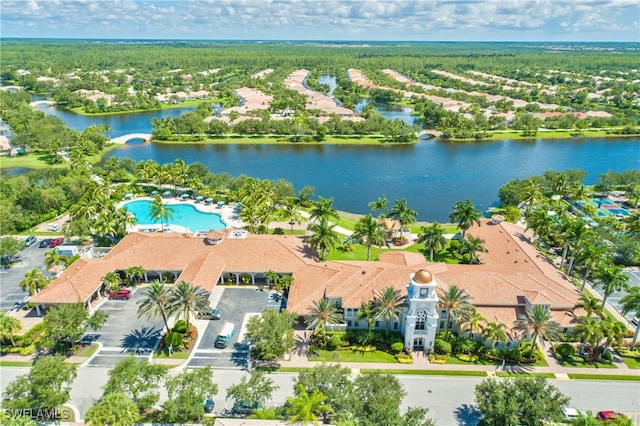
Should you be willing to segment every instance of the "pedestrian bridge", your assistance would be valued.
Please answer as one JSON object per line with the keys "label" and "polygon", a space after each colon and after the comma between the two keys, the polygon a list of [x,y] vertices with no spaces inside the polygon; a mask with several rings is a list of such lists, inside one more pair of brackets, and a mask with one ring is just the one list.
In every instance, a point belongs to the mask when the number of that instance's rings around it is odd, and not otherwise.
{"label": "pedestrian bridge", "polygon": [[11,92],[15,92],[23,89],[23,87],[21,86],[2,86],[1,88],[0,86],[0,90],[5,91]]}
{"label": "pedestrian bridge", "polygon": [[50,107],[55,105],[56,103],[55,101],[49,100],[37,100],[39,101],[34,101],[29,104],[32,107]]}
{"label": "pedestrian bridge", "polygon": [[125,144],[129,141],[133,139],[143,139],[145,143],[150,141],[152,139],[152,135],[151,134],[141,133],[131,133],[133,134],[128,134],[116,137],[117,138],[113,138],[109,141],[112,143],[119,144]]}

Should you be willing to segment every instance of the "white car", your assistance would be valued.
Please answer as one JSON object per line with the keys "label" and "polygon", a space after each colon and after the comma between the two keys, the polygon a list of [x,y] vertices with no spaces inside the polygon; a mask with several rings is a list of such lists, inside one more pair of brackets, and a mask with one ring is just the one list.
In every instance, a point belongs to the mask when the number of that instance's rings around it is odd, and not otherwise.
{"label": "white car", "polygon": [[563,410],[565,419],[570,420],[579,418],[580,414],[580,411],[574,408],[570,407],[565,407]]}
{"label": "white car", "polygon": [[60,230],[60,226],[56,223],[49,224],[48,231],[58,231]]}

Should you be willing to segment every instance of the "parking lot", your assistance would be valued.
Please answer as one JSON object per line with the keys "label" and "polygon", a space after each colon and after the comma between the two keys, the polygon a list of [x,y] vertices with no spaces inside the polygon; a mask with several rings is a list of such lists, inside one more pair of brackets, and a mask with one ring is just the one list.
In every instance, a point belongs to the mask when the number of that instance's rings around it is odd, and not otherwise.
{"label": "parking lot", "polygon": [[[216,307],[222,312],[222,318],[218,320],[209,320],[205,331],[201,338],[200,342],[187,366],[190,367],[203,367],[210,364],[214,368],[230,369],[239,368],[246,368],[249,357],[249,346],[243,341],[246,324],[251,316],[260,314],[273,300],[270,292],[253,288],[231,287],[225,287],[221,297]],[[233,337],[227,348],[219,349],[214,347],[215,341],[225,322],[231,322],[237,327]],[[279,307],[279,302],[274,306]]]}
{"label": "parking lot", "polygon": [[105,367],[114,365],[124,357],[131,353],[137,356],[148,357],[159,342],[164,324],[162,319],[153,319],[148,320],[144,317],[138,318],[137,313],[137,301],[141,299],[145,288],[138,288],[133,291],[131,299],[107,300],[101,305],[100,310],[108,313],[109,317],[102,329],[96,333],[85,336],[85,341],[96,341],[101,343],[102,347],[95,357],[90,361],[89,365]]}
{"label": "parking lot", "polygon": [[35,268],[40,269],[46,277],[47,272],[44,266],[44,254],[47,250],[38,248],[38,245],[41,239],[39,237],[35,243],[16,254],[20,257],[20,262],[13,266],[6,268],[0,268],[0,309],[4,312],[8,312],[13,309],[16,303],[20,303],[28,297],[28,292],[23,292],[19,287],[19,282],[25,278],[25,273]]}

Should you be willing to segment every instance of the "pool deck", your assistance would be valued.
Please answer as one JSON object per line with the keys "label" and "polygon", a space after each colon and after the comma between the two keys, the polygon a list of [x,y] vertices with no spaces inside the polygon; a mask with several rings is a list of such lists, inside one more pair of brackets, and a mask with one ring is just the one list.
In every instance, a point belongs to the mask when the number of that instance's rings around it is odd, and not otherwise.
{"label": "pool deck", "polygon": [[[191,199],[184,200],[179,197],[172,197],[170,198],[163,198],[165,205],[191,205],[197,210],[204,213],[211,213],[220,215],[222,220],[226,225],[226,229],[244,229],[245,225],[243,221],[239,218],[238,211],[234,205],[226,205],[219,207],[216,203],[208,204],[204,202],[197,202]],[[158,232],[161,228],[161,224],[153,224],[151,225],[137,225],[127,228],[129,232],[135,231],[142,232]],[[209,231],[207,230],[191,230],[179,225],[170,224],[164,226],[165,232],[173,232],[186,233],[191,232],[195,233],[199,231]],[[152,201],[153,197],[137,197],[122,201],[117,207],[121,207],[125,204],[132,201]]]}

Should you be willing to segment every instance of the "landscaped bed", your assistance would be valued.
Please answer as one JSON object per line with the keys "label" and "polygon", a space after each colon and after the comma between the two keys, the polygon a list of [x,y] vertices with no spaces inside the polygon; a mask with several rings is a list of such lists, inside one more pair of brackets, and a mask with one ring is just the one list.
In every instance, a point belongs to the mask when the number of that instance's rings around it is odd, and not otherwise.
{"label": "landscaped bed", "polygon": [[340,348],[335,350],[331,350],[315,348],[310,348],[309,361],[332,362],[356,362],[379,363],[398,363],[398,360],[392,354],[378,350],[370,351],[359,351],[348,348]]}

